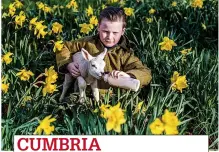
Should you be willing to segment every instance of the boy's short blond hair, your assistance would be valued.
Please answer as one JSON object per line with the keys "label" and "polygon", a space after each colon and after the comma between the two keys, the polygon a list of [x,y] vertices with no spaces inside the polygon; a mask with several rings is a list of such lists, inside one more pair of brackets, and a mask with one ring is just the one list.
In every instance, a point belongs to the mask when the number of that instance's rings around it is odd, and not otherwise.
{"label": "boy's short blond hair", "polygon": [[101,11],[98,21],[99,25],[101,23],[102,19],[106,18],[107,19],[114,22],[115,21],[122,21],[123,23],[123,27],[126,27],[126,14],[124,13],[124,9],[119,7],[116,7],[110,6],[106,8]]}

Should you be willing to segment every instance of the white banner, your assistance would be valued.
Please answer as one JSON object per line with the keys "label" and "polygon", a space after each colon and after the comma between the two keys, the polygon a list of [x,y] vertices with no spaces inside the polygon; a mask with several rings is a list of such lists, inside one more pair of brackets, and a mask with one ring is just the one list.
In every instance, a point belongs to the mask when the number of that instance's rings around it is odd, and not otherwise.
{"label": "white banner", "polygon": [[208,136],[201,135],[197,136],[138,136],[134,135],[110,136],[102,135],[104,136],[94,136],[96,135],[88,136],[79,136],[75,135],[67,136],[69,135],[51,136],[19,136],[14,137],[14,152],[28,151],[43,152],[47,151],[51,152],[66,151],[83,152],[81,151],[100,152],[208,152]]}

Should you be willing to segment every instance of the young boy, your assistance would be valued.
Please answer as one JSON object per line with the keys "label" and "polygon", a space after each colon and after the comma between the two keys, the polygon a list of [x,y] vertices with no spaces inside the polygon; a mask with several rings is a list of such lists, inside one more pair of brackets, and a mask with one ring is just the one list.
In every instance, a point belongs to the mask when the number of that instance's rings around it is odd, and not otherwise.
{"label": "young boy", "polygon": [[[78,69],[79,65],[72,61],[72,55],[79,51],[83,48],[87,50],[92,56],[96,56],[105,50],[103,48],[107,48],[108,52],[104,59],[106,63],[105,72],[109,72],[112,76],[117,78],[121,75],[128,75],[133,78],[140,80],[140,86],[142,87],[149,84],[152,78],[150,69],[143,65],[141,61],[135,56],[133,51],[131,47],[133,45],[124,34],[126,25],[126,16],[122,8],[112,7],[111,6],[104,9],[100,14],[98,22],[98,34],[94,36],[87,37],[71,42],[65,42],[64,47],[61,51],[57,53],[56,58],[58,69],[60,73],[70,73],[73,77],[77,78],[80,74]],[[101,94],[104,94],[109,89],[110,85],[102,80],[98,80],[98,87]]]}

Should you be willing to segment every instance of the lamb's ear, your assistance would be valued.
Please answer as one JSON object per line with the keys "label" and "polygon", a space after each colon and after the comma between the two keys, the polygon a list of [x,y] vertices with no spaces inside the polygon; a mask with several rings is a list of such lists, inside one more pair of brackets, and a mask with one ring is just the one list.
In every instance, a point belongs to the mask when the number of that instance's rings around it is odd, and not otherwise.
{"label": "lamb's ear", "polygon": [[92,59],[94,58],[87,52],[89,51],[86,51],[83,47],[81,50],[82,55],[84,59],[90,61]]}
{"label": "lamb's ear", "polygon": [[108,49],[104,48],[104,52],[103,52],[97,56],[99,57],[98,58],[104,59],[105,56],[107,52],[107,50]]}

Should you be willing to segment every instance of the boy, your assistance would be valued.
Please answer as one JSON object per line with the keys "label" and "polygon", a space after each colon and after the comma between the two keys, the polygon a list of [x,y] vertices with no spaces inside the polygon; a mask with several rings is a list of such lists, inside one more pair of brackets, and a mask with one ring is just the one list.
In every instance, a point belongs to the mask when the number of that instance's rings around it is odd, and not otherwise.
{"label": "boy", "polygon": [[[72,55],[79,51],[83,48],[87,50],[92,56],[96,56],[105,50],[103,48],[107,48],[108,52],[104,59],[106,63],[105,72],[109,72],[112,76],[117,78],[121,75],[128,75],[133,78],[140,80],[140,86],[142,87],[149,84],[152,78],[150,69],[143,65],[141,61],[136,57],[134,55],[132,48],[131,48],[133,44],[128,39],[124,34],[126,25],[126,16],[122,8],[112,7],[111,6],[104,9],[100,14],[98,22],[98,34],[94,36],[87,37],[71,42],[65,42],[64,46],[62,50],[56,54],[56,58],[58,69],[60,73],[70,73],[73,77],[77,78],[80,74],[78,67],[80,66],[73,62],[72,61]],[[98,87],[101,94],[105,94],[110,87],[110,85],[102,80],[98,80]]]}

